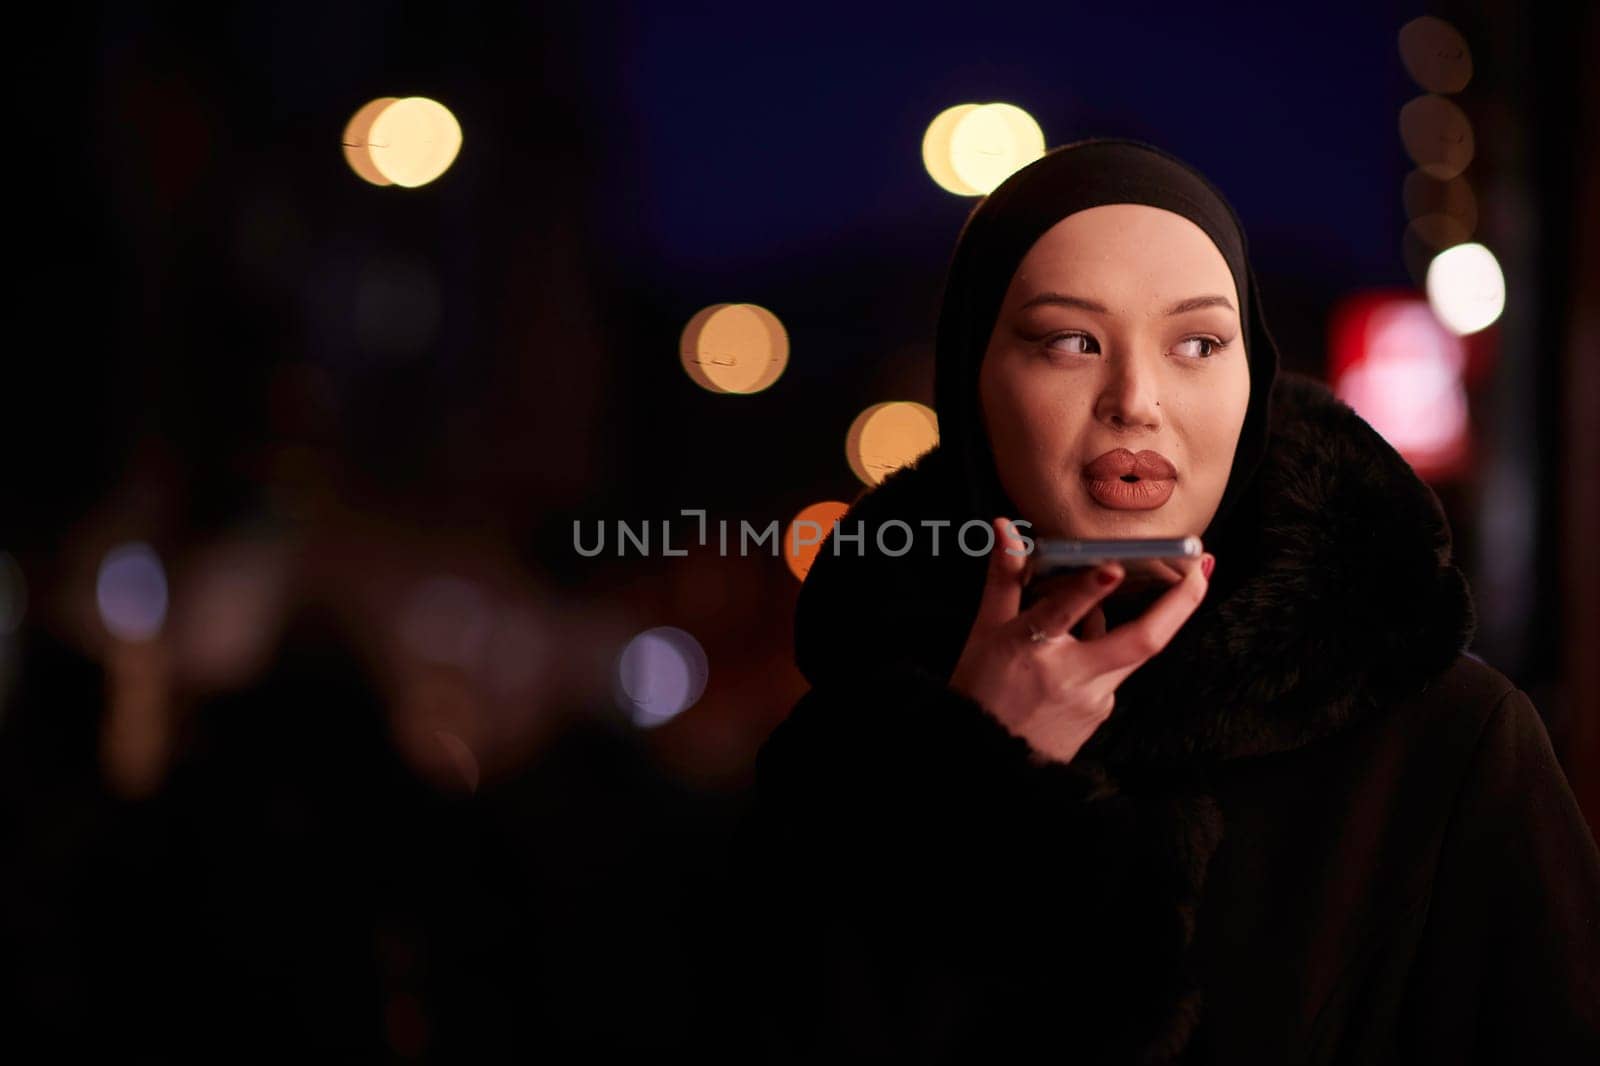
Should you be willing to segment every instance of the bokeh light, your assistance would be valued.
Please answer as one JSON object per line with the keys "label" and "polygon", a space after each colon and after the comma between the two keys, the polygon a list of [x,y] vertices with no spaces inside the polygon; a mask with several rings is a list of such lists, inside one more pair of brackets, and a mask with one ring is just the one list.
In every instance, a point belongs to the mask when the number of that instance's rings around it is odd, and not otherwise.
{"label": "bokeh light", "polygon": [[1470,50],[1465,39],[1454,26],[1442,19],[1432,16],[1421,16],[1406,23],[1398,32],[1398,45],[1403,64],[1408,73],[1419,86],[1433,93],[1455,93],[1463,90],[1472,77],[1473,65]]}
{"label": "bokeh light", "polygon": [[1463,378],[1467,359],[1462,339],[1444,327],[1425,301],[1405,299],[1373,310],[1363,329],[1361,358],[1337,373],[1333,391],[1397,449],[1423,478],[1440,476],[1460,468],[1469,436],[1468,401]]}
{"label": "bokeh light", "polygon": [[670,720],[695,704],[703,694],[708,678],[708,662],[703,648],[691,634],[677,627],[663,626],[644,631],[631,639],[617,659],[615,673],[617,703],[639,727],[650,728]]}
{"label": "bokeh light", "polygon": [[790,571],[803,582],[822,545],[833,530],[834,523],[848,511],[849,505],[839,501],[823,501],[809,505],[799,512],[784,531],[782,549]]}
{"label": "bokeh light", "polygon": [[707,306],[692,317],[680,336],[680,359],[685,370],[696,383],[711,392],[737,394],[753,394],[769,388],[783,373],[789,359],[789,340],[781,321],[768,309],[751,303],[726,303]]}
{"label": "bokeh light", "polygon": [[116,547],[106,554],[99,567],[96,584],[96,601],[103,624],[112,635],[125,641],[144,641],[159,633],[165,621],[168,607],[168,586],[165,571],[155,551],[145,542],[133,542]]}
{"label": "bokeh light", "polygon": [[1438,180],[1449,181],[1462,173],[1474,158],[1475,144],[1473,128],[1465,113],[1455,103],[1440,96],[1429,94],[1412,99],[1401,108],[1399,119],[1400,135],[1408,155],[1425,174]]}
{"label": "bokeh light", "polygon": [[343,152],[348,165],[362,179],[379,187],[394,184],[379,171],[370,155],[369,138],[371,127],[379,115],[398,98],[382,97],[363,105],[347,123],[342,139]]}
{"label": "bokeh light", "polygon": [[1043,132],[1030,114],[1015,105],[999,102],[981,105],[963,104],[948,108],[936,116],[925,131],[922,148],[924,166],[934,181],[951,193],[968,196],[988,194],[1014,172],[1041,157],[1046,147]]}
{"label": "bokeh light", "polygon": [[1485,245],[1476,242],[1456,245],[1442,252],[1433,259],[1426,276],[1426,290],[1430,304],[1441,321],[1454,332],[1464,335],[1482,330],[1498,319],[1504,310],[1506,293],[1503,273],[1495,256]]}
{"label": "bokeh light", "polygon": [[[367,156],[378,173],[393,184],[410,188],[427,184],[439,178],[454,162],[462,143],[461,127],[453,114],[439,102],[423,97],[407,97],[393,100],[373,115],[365,140]],[[352,131],[347,127],[345,140],[347,159],[353,151],[359,155],[360,147],[351,147]]]}
{"label": "bokeh light", "polygon": [[965,115],[980,105],[967,103],[953,106],[941,112],[929,125],[924,135],[922,149],[924,167],[939,187],[958,196],[972,196],[979,195],[978,191],[962,180],[957,174],[951,160],[951,140],[955,127]]}
{"label": "bokeh light", "polygon": [[952,165],[959,178],[982,194],[989,193],[1017,170],[1038,159],[1044,152],[1044,136],[1036,121],[1025,111],[1011,104],[993,103],[974,109],[959,120],[951,134],[950,156]]}
{"label": "bokeh light", "polygon": [[852,470],[861,481],[869,485],[879,485],[889,474],[931,450],[938,442],[937,418],[934,412],[923,404],[907,401],[894,401],[873,405],[859,414],[850,426],[845,447],[847,459]]}

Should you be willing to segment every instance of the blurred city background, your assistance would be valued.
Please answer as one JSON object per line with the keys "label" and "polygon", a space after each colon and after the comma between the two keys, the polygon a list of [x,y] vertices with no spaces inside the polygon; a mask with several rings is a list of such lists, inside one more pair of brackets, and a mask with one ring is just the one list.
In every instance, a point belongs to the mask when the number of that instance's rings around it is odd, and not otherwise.
{"label": "blurred city background", "polygon": [[[806,559],[784,550],[716,551],[716,531],[830,517],[932,442],[932,344],[943,270],[974,199],[1045,148],[1092,135],[1135,136],[1175,152],[1213,178],[1241,214],[1284,365],[1326,379],[1408,457],[1444,501],[1480,613],[1475,651],[1533,696],[1592,825],[1600,823],[1600,477],[1599,51],[1593,7],[1485,3],[1200,6],[592,3],[89,5],[31,12],[13,31],[13,334],[0,389],[0,1045],[104,1048],[172,1057],[332,1051],[378,1061],[657,1053],[744,1062],[751,989],[737,966],[748,910],[726,868],[757,748],[806,687],[791,661],[792,614]],[[652,540],[587,549],[623,522]]]}

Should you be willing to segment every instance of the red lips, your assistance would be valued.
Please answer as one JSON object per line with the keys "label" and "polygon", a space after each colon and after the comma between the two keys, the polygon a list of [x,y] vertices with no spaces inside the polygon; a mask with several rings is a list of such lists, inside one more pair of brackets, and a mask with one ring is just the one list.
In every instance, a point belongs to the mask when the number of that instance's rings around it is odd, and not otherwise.
{"label": "red lips", "polygon": [[1176,478],[1177,472],[1171,462],[1158,452],[1151,450],[1142,450],[1136,454],[1125,448],[1116,448],[1101,455],[1084,466],[1084,477],[1093,480],[1108,480],[1119,479],[1130,475],[1147,480],[1168,480]]}

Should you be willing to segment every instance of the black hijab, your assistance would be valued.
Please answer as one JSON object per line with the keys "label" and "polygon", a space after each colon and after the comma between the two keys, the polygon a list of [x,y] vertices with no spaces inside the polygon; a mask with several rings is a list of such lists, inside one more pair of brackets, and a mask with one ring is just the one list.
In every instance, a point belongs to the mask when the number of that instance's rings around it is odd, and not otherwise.
{"label": "black hijab", "polygon": [[981,410],[977,373],[1007,289],[1024,255],[1047,230],[1076,211],[1107,204],[1138,203],[1165,209],[1190,219],[1210,237],[1225,259],[1235,282],[1250,379],[1249,401],[1228,482],[1216,514],[1202,537],[1208,548],[1235,538],[1229,533],[1241,499],[1250,495],[1266,444],[1270,399],[1279,364],[1278,350],[1268,332],[1242,226],[1228,201],[1203,175],[1173,155],[1144,142],[1123,138],[1090,138],[1055,148],[1015,173],[978,203],[963,226],[947,275],[937,330],[935,399],[942,451],[948,451],[962,483],[960,504],[976,518],[1019,514],[1000,484]]}

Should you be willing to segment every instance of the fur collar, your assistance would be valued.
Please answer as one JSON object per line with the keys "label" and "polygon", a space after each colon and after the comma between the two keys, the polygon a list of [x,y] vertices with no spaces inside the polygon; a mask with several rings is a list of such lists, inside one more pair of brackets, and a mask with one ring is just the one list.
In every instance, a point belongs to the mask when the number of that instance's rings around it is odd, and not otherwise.
{"label": "fur collar", "polygon": [[[1467,582],[1453,561],[1451,533],[1437,496],[1377,432],[1314,378],[1285,372],[1275,380],[1267,448],[1254,495],[1240,500],[1239,527],[1249,534],[1207,545],[1219,556],[1209,596],[1165,649],[1123,682],[1113,714],[1082,751],[1107,764],[1179,765],[1284,751],[1307,745],[1398,697],[1419,690],[1469,646],[1476,620]],[[902,659],[947,679],[962,649],[983,582],[985,560],[956,549],[951,538],[967,516],[952,506],[950,459],[937,448],[859,497],[840,527],[850,533],[860,518],[866,531],[861,555],[852,542],[824,543],[802,590],[796,618],[796,661],[812,683]],[[896,518],[916,529],[919,549],[897,558],[877,553],[875,528]],[[937,556],[921,551],[928,521],[947,520]],[[894,550],[905,534],[890,530],[884,540]]]}

